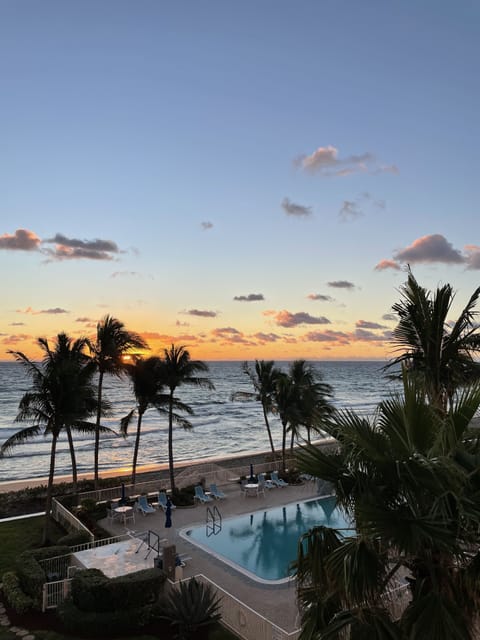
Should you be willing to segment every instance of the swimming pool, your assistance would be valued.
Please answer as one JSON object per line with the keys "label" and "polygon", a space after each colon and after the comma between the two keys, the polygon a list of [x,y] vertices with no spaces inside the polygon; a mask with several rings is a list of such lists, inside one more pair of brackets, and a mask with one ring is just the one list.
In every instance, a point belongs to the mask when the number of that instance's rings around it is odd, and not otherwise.
{"label": "swimming pool", "polygon": [[314,526],[323,525],[339,529],[352,528],[343,513],[336,505],[335,497],[331,496],[305,501],[234,517],[223,521],[222,526],[201,525],[183,530],[180,535],[243,573],[258,581],[270,583],[284,582],[290,579],[289,564],[296,559],[298,541],[301,535]]}

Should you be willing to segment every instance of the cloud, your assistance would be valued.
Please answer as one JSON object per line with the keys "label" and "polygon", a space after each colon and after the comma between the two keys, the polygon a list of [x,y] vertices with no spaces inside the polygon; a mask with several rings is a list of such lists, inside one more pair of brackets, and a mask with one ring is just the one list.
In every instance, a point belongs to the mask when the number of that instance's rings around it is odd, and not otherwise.
{"label": "cloud", "polygon": [[[126,277],[141,278],[145,277],[141,273],[133,271],[116,271],[111,274],[110,277],[113,278]],[[153,279],[153,276],[149,276],[150,279]]]}
{"label": "cloud", "polygon": [[398,262],[414,264],[417,263],[455,263],[459,264],[465,262],[465,258],[458,250],[453,248],[452,244],[448,242],[444,236],[440,234],[433,234],[420,237],[409,246],[404,249],[397,251],[394,255],[394,259]]}
{"label": "cloud", "polygon": [[466,259],[467,269],[472,270],[480,270],[480,247],[476,245],[466,245],[465,249],[467,253]]}
{"label": "cloud", "polygon": [[355,285],[351,282],[344,280],[340,280],[336,281],[332,281],[327,283],[331,288],[346,289],[351,290],[355,289]]}
{"label": "cloud", "polygon": [[252,294],[236,296],[232,300],[246,302],[258,301],[262,301],[265,299],[264,298],[263,294],[253,294],[252,292]]}
{"label": "cloud", "polygon": [[275,321],[278,326],[287,327],[293,327],[304,324],[330,324],[330,320],[325,317],[314,317],[306,312],[302,312],[292,313],[286,310],[283,310],[279,312],[265,312],[264,315],[273,315]]}
{"label": "cloud", "polygon": [[363,211],[361,210],[358,202],[354,201],[344,200],[341,208],[338,214],[342,222],[346,222],[351,221],[360,217],[364,215]]}
{"label": "cloud", "polygon": [[205,310],[192,309],[190,310],[186,310],[181,312],[181,313],[188,315],[200,317],[204,317],[213,318],[218,316],[218,313],[214,311]]}
{"label": "cloud", "polygon": [[383,325],[373,322],[361,320],[356,321],[356,326],[357,328],[366,329],[384,329],[388,328]]}
{"label": "cloud", "polygon": [[17,309],[16,312],[18,313],[35,315],[44,314],[48,314],[55,315],[69,313],[69,311],[59,307],[52,308],[41,310],[35,310],[29,306],[25,310]]}
{"label": "cloud", "polygon": [[11,250],[34,251],[38,251],[41,242],[40,238],[33,232],[25,229],[16,229],[14,236],[6,233],[0,236],[0,250]]}
{"label": "cloud", "polygon": [[214,225],[213,224],[212,222],[208,221],[203,221],[205,222],[201,222],[201,226],[204,231],[212,229]]}
{"label": "cloud", "polygon": [[309,299],[315,301],[321,301],[330,302],[335,300],[330,296],[322,294],[316,294],[312,293],[307,295],[307,299]]}
{"label": "cloud", "polygon": [[258,332],[253,335],[254,339],[255,338],[261,343],[269,343],[276,342],[281,339],[280,336],[274,333],[269,333],[267,334],[262,332]]}
{"label": "cloud", "polygon": [[281,206],[285,213],[290,216],[299,217],[307,217],[312,215],[312,208],[310,207],[291,202],[286,196],[282,201]]}
{"label": "cloud", "polygon": [[13,322],[8,324],[10,325],[8,326],[25,326],[25,323],[23,322]]}
{"label": "cloud", "polygon": [[31,335],[25,334],[13,334],[8,336],[7,336],[2,339],[1,342],[6,345],[13,346],[17,345],[17,344],[33,338]]}
{"label": "cloud", "polygon": [[327,330],[328,331],[317,332],[319,331],[311,332],[307,333],[302,337],[303,341],[322,342],[335,342],[343,345],[347,345],[350,343],[348,334],[342,332]]}
{"label": "cloud", "polygon": [[385,172],[398,173],[398,168],[394,165],[379,165],[374,154],[367,152],[357,155],[351,155],[344,158],[339,157],[337,148],[331,145],[326,147],[319,147],[311,155],[302,155],[294,160],[294,165],[310,173],[327,177],[334,176],[344,176],[356,173],[367,173],[373,175]]}
{"label": "cloud", "polygon": [[79,317],[75,319],[75,322],[82,323],[88,323],[95,322],[94,320],[88,317]]}
{"label": "cloud", "polygon": [[391,331],[385,331],[381,334],[376,334],[371,331],[366,330],[362,328],[357,328],[355,332],[355,336],[357,340],[362,341],[383,343],[391,340],[392,336]]}
{"label": "cloud", "polygon": [[396,315],[392,313],[387,313],[382,315],[382,319],[388,321],[392,321],[396,322],[398,319]]}
{"label": "cloud", "polygon": [[216,340],[220,340],[224,344],[240,344],[248,346],[255,346],[255,342],[250,340],[240,331],[233,327],[226,327],[222,328],[217,328],[211,331],[211,336]]}
{"label": "cloud", "polygon": [[119,249],[115,242],[108,240],[95,239],[93,240],[83,240],[65,237],[63,234],[57,233],[54,237],[43,241],[43,244],[56,244],[54,249],[47,248],[43,251],[52,259],[58,260],[71,259],[114,260],[114,254],[119,254]]}
{"label": "cloud", "polygon": [[392,260],[383,259],[373,268],[378,271],[382,271],[388,269],[400,270],[401,268],[399,264]]}
{"label": "cloud", "polygon": [[186,327],[190,326],[190,323],[186,322],[182,322],[177,319],[175,325],[175,326],[180,327]]}

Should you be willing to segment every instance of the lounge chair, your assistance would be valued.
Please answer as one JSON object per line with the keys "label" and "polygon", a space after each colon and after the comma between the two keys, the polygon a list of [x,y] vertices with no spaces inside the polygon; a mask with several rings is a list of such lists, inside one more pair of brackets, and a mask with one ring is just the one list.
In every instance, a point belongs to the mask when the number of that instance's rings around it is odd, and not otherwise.
{"label": "lounge chair", "polygon": [[259,484],[262,483],[265,489],[272,489],[276,486],[271,480],[267,480],[265,477],[265,473],[260,473],[258,476]]}
{"label": "lounge chair", "polygon": [[278,472],[274,471],[272,471],[271,476],[271,480],[274,485],[278,487],[283,487],[288,486],[288,483],[286,482],[282,479],[278,477]]}
{"label": "lounge chair", "polygon": [[210,486],[210,492],[213,497],[217,499],[225,499],[226,497],[225,493],[218,489],[216,484],[212,483]]}
{"label": "lounge chair", "polygon": [[147,498],[145,495],[140,495],[137,502],[136,503],[136,507],[138,511],[139,511],[145,516],[150,513],[154,513],[155,512],[155,508],[151,505],[148,503]]}
{"label": "lounge chair", "polygon": [[194,500],[198,500],[199,502],[204,503],[212,501],[212,500],[211,496],[205,494],[205,493],[202,486],[198,484],[195,488]]}
{"label": "lounge chair", "polygon": [[[167,502],[168,498],[165,491],[160,491],[158,494],[158,504],[165,512],[167,508]],[[170,507],[171,509],[175,509],[177,507],[170,501]]]}

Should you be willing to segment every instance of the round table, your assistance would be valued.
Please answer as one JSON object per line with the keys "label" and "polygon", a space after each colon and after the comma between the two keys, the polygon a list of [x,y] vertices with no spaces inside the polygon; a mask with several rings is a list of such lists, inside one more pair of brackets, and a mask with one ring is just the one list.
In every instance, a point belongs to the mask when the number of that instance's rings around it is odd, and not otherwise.
{"label": "round table", "polygon": [[258,483],[248,483],[244,485],[246,496],[254,497],[258,497]]}
{"label": "round table", "polygon": [[117,513],[123,517],[124,524],[126,527],[127,515],[133,514],[133,507],[129,506],[119,506],[114,509],[115,513]]}

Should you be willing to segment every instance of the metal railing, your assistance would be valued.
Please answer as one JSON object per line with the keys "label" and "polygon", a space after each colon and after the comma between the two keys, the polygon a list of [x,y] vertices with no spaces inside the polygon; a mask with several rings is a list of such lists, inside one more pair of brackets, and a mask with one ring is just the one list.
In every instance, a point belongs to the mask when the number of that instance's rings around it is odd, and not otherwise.
{"label": "metal railing", "polygon": [[60,581],[48,582],[43,585],[42,596],[42,612],[44,612],[48,609],[56,608],[63,603],[70,593],[72,579],[65,579]]}

